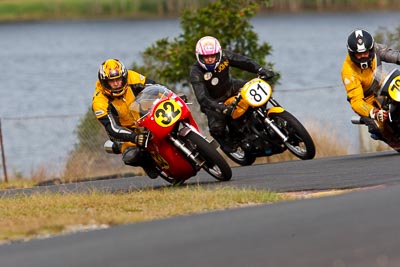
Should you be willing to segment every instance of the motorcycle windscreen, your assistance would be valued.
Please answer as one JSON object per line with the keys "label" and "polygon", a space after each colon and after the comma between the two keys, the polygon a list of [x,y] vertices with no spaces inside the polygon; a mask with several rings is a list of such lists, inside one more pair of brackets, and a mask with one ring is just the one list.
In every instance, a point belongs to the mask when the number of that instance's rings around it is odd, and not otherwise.
{"label": "motorcycle windscreen", "polygon": [[152,85],[147,87],[143,90],[143,91],[139,93],[135,100],[130,106],[130,110],[134,120],[138,120],[150,112],[151,108],[158,102],[167,97],[168,91],[166,87],[159,85]]}
{"label": "motorcycle windscreen", "polygon": [[130,107],[131,112],[133,119],[137,121],[138,120],[149,112],[153,105],[154,100],[150,100],[150,99],[146,101],[136,102],[132,103]]}

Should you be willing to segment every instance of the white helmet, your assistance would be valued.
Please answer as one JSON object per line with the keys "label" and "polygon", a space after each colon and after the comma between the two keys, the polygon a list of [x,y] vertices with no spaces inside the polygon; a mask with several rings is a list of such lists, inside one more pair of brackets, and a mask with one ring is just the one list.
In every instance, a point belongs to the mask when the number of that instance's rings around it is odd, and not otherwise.
{"label": "white helmet", "polygon": [[[203,37],[197,42],[196,47],[196,52],[195,50],[197,60],[200,66],[206,70],[211,71],[215,70],[217,68],[221,61],[222,55],[222,51],[221,46],[219,42],[215,37],[210,36],[206,36],[204,37]],[[211,64],[206,64],[203,58],[203,56],[207,56],[208,55],[216,55],[216,59],[215,63]]]}

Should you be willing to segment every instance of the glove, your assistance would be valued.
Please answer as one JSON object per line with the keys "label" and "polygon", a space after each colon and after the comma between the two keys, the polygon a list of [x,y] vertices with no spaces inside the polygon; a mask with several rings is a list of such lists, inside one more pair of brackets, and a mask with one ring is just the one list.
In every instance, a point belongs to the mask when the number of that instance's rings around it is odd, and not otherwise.
{"label": "glove", "polygon": [[274,77],[275,75],[276,74],[272,71],[266,69],[262,67],[258,70],[257,76],[258,75],[260,79],[264,80],[268,80]]}
{"label": "glove", "polygon": [[188,101],[188,99],[186,95],[182,94],[183,95],[178,95],[186,104]]}
{"label": "glove", "polygon": [[370,112],[370,116],[371,118],[380,122],[383,122],[388,119],[388,115],[389,115],[387,111],[385,110],[380,109],[376,108],[372,108]]}
{"label": "glove", "polygon": [[229,115],[230,116],[232,114],[233,110],[233,106],[231,105],[223,105],[225,106],[221,111],[221,113],[225,115]]}
{"label": "glove", "polygon": [[233,106],[229,105],[221,104],[219,104],[219,110],[222,114],[227,115],[231,115],[233,110]]}
{"label": "glove", "polygon": [[133,133],[132,136],[132,142],[136,144],[136,145],[140,147],[144,147],[147,139],[148,135],[147,133]]}

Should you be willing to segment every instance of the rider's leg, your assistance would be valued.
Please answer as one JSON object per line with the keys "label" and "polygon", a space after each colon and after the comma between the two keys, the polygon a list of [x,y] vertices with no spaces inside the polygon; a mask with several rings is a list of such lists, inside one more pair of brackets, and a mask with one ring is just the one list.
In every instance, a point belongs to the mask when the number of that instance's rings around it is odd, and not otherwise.
{"label": "rider's leg", "polygon": [[126,165],[135,166],[141,166],[148,176],[153,179],[158,177],[158,172],[153,162],[153,161],[146,151],[136,146],[134,146],[130,145],[126,147],[122,153],[122,159]]}
{"label": "rider's leg", "polygon": [[368,127],[368,131],[371,135],[371,138],[375,140],[380,140],[385,141],[382,135],[382,125],[375,120],[367,117],[363,117],[362,119],[367,127]]}
{"label": "rider's leg", "polygon": [[226,130],[226,119],[225,115],[220,114],[220,113],[212,111],[207,111],[206,114],[208,119],[208,123],[209,129],[211,135],[220,145],[222,150],[228,152],[233,152],[236,150],[234,145],[227,131]]}

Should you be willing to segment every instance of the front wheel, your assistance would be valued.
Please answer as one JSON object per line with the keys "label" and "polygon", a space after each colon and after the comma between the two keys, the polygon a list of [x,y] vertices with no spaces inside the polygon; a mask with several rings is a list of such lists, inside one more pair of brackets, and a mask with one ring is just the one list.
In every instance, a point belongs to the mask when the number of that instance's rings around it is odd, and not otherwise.
{"label": "front wheel", "polygon": [[274,120],[275,123],[278,127],[288,138],[285,144],[289,151],[297,157],[303,160],[308,160],[314,158],[316,152],[314,143],[311,137],[308,132],[304,127],[291,113],[285,111],[281,113],[276,113],[270,114],[270,118]]}
{"label": "front wheel", "polygon": [[221,150],[233,161],[238,164],[242,166],[248,166],[252,165],[255,161],[256,160],[256,156],[255,156],[249,152],[244,150],[240,147],[239,146],[235,152],[233,152],[225,151],[221,146]]}
{"label": "front wheel", "polygon": [[204,161],[205,161],[202,167],[205,171],[218,180],[223,181],[229,181],[232,176],[232,171],[230,167],[224,158],[220,155],[216,149],[201,136],[194,131],[188,133],[186,137],[193,147],[197,150]]}

